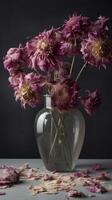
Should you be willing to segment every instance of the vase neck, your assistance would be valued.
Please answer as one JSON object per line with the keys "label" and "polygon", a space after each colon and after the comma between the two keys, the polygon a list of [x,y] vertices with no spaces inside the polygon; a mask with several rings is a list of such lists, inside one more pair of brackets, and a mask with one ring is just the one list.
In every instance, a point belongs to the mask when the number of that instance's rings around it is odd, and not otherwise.
{"label": "vase neck", "polygon": [[51,109],[52,107],[51,99],[51,95],[47,94],[45,96],[44,94],[45,100],[45,107]]}

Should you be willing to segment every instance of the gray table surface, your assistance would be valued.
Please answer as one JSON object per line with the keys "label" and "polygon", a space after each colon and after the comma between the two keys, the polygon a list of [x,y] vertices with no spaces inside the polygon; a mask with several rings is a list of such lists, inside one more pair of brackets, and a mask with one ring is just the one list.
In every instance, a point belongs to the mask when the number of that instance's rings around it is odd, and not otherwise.
{"label": "gray table surface", "polygon": [[[29,183],[23,183],[16,185],[15,185],[12,187],[4,190],[0,190],[1,191],[6,191],[7,194],[3,196],[0,196],[0,200],[67,200],[67,199],[64,192],[60,192],[59,194],[53,195],[43,194],[39,194],[35,196],[32,196],[30,190],[29,192],[28,187],[31,183],[27,182]],[[26,163],[29,163],[31,167],[37,168],[35,167],[37,167],[41,169],[44,169],[44,166],[41,159],[0,159],[0,165],[9,165],[13,166],[18,167]],[[79,169],[83,169],[88,168],[92,166],[97,163],[100,164],[106,168],[111,172],[112,172],[112,160],[108,159],[103,160],[99,159],[100,160],[92,159],[79,159],[76,166],[76,170]],[[87,197],[88,200],[92,199],[99,200],[112,200],[112,193],[106,193],[104,194],[99,194],[95,197]],[[79,200],[83,198],[70,198],[70,200],[74,199],[78,199]],[[85,197],[84,199],[86,199]]]}

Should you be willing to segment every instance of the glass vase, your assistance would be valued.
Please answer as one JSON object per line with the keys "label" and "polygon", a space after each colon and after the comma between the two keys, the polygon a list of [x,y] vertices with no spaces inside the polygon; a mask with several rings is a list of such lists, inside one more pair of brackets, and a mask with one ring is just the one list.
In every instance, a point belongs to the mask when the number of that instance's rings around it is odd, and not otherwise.
{"label": "glass vase", "polygon": [[66,111],[62,112],[61,112],[56,109],[52,107],[52,100],[50,95],[45,95],[45,108],[40,111],[37,115],[35,121],[36,140],[40,154],[46,168],[51,171],[65,172],[74,170],[76,163],[77,160],[80,154],[84,140],[85,134],[85,121],[81,112],[77,109],[70,109]]}

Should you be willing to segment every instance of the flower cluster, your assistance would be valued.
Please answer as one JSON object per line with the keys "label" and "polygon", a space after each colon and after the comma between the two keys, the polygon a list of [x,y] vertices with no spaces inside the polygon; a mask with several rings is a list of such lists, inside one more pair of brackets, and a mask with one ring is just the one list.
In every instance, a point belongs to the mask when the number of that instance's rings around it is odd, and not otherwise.
{"label": "flower cluster", "polygon": [[[100,94],[96,88],[93,92],[89,91],[85,97],[79,95],[80,87],[78,83],[79,78],[83,70],[89,65],[95,68],[101,69],[102,67],[106,68],[106,65],[112,63],[112,41],[110,37],[109,38],[108,18],[100,16],[96,21],[93,21],[88,17],[73,14],[68,20],[67,19],[64,23],[61,28],[51,28],[50,30],[44,31],[30,40],[23,46],[21,45],[17,48],[13,48],[9,49],[4,59],[4,66],[10,74],[9,81],[11,86],[14,90],[16,100],[20,100],[21,104],[25,107],[28,105],[32,107],[37,106],[41,102],[43,93],[46,92],[52,97],[52,103],[54,107],[61,111],[65,111],[70,108],[74,109],[80,104],[89,115],[93,114],[99,106],[101,102]],[[84,61],[83,66],[77,75],[73,73],[74,62],[77,55],[81,55]],[[27,73],[29,69],[31,72]]]}

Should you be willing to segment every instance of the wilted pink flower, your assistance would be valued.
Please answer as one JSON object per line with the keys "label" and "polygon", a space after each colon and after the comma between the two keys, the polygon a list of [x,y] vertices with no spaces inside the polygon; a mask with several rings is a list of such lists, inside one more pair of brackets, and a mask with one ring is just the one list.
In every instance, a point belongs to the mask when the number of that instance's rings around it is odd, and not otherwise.
{"label": "wilted pink flower", "polygon": [[20,173],[19,172],[16,168],[10,167],[4,167],[3,169],[3,173],[1,177],[0,178],[0,188],[4,189],[10,186],[15,183],[18,183],[20,177]]}
{"label": "wilted pink flower", "polygon": [[68,19],[70,20],[66,20],[64,26],[63,30],[62,31],[63,35],[65,38],[69,38],[73,39],[73,38],[77,39],[81,39],[81,40],[85,38],[87,36],[88,32],[89,31],[91,26],[91,22],[89,18],[88,17],[84,17],[80,15],[79,16],[77,15],[73,15],[73,16]]}
{"label": "wilted pink flower", "polygon": [[52,97],[54,106],[58,108],[60,110],[66,110],[71,107],[74,107],[75,108],[77,104],[77,101],[79,89],[78,84],[77,86],[76,82],[71,81],[68,79],[66,79],[53,85],[51,92]]}
{"label": "wilted pink flower", "polygon": [[51,91],[53,101],[54,107],[55,105],[58,109],[63,110],[67,109],[70,101],[70,95],[68,85],[64,84],[66,83],[62,84],[58,83],[54,85]]}
{"label": "wilted pink flower", "polygon": [[91,32],[95,35],[98,36],[102,37],[100,36],[105,37],[109,29],[108,28],[107,23],[109,19],[109,18],[104,17],[100,16],[101,17],[97,17],[99,18],[93,23],[91,27],[91,31],[89,32]]}
{"label": "wilted pink flower", "polygon": [[33,73],[30,73],[26,75],[25,74],[24,78],[22,77],[18,80],[20,81],[18,86],[15,90],[15,92],[16,100],[20,100],[22,105],[23,105],[24,108],[27,104],[28,105],[32,107],[34,107],[39,104],[42,96],[42,88],[38,82],[38,76]]}
{"label": "wilted pink flower", "polygon": [[27,57],[25,51],[25,50],[21,45],[17,48],[10,48],[7,53],[4,59],[4,66],[8,71],[10,74],[15,73],[17,71],[21,71],[21,68],[25,67],[27,63]]}
{"label": "wilted pink flower", "polygon": [[81,103],[86,112],[90,115],[92,115],[100,105],[101,103],[101,98],[99,92],[96,90],[90,93],[89,91],[89,94],[81,99]]}
{"label": "wilted pink flower", "polygon": [[73,16],[68,19],[70,20],[66,20],[63,28],[62,33],[63,39],[61,43],[60,51],[62,55],[66,55],[70,56],[75,55],[80,52],[80,43],[82,40],[83,39],[87,37],[88,31],[89,31],[91,26],[91,22],[89,18],[88,17],[84,17],[80,15],[81,16],[74,15]]}
{"label": "wilted pink flower", "polygon": [[50,70],[54,68],[55,70],[59,69],[60,63],[60,54],[59,50],[60,44],[60,39],[61,35],[59,32],[59,30],[55,29],[52,28],[51,30],[42,32],[42,33],[35,37],[29,42],[27,43],[26,47],[29,58],[29,67],[33,68],[34,69],[39,69],[39,68],[44,71]]}
{"label": "wilted pink flower", "polygon": [[98,67],[100,69],[101,66],[105,68],[106,68],[106,64],[108,64],[112,62],[112,42],[107,39],[101,38],[102,37],[97,37],[92,34],[89,34],[89,35],[88,39],[84,40],[81,44],[82,45],[81,50],[81,51],[83,55],[84,61],[90,64],[91,65]]}

